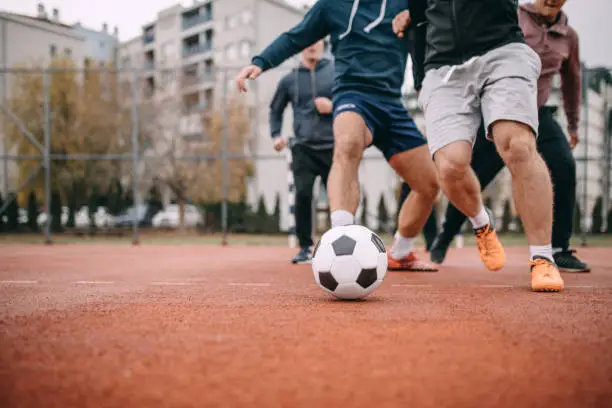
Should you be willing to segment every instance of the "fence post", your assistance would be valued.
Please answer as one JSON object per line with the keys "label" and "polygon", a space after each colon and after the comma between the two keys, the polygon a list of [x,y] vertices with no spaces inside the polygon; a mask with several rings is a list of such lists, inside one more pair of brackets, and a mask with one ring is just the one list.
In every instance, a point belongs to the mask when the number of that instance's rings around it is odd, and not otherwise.
{"label": "fence post", "polygon": [[228,103],[228,99],[227,95],[228,91],[228,72],[226,68],[223,73],[222,84],[223,88],[222,93],[222,134],[221,136],[222,140],[221,153],[222,168],[221,172],[222,180],[222,191],[221,214],[222,240],[222,245],[227,245],[228,225],[228,192],[229,188],[228,165],[228,142],[229,136]]}
{"label": "fence post", "polygon": [[49,73],[46,69],[43,73],[44,110],[44,148],[43,157],[45,173],[44,171],[45,189],[45,203],[47,218],[44,229],[45,237],[45,244],[48,245],[52,244],[51,233],[51,224],[53,215],[51,211],[51,182],[50,155],[51,143],[50,139],[51,127],[50,96],[50,82]]}
{"label": "fence post", "polygon": [[133,231],[132,244],[135,245],[139,245],[139,230],[138,225],[139,219],[137,209],[138,204],[139,206],[139,196],[138,192],[139,186],[138,172],[139,158],[139,125],[137,96],[138,92],[137,81],[137,74],[135,70],[132,74],[132,133],[132,192],[133,198],[134,218],[132,222]]}

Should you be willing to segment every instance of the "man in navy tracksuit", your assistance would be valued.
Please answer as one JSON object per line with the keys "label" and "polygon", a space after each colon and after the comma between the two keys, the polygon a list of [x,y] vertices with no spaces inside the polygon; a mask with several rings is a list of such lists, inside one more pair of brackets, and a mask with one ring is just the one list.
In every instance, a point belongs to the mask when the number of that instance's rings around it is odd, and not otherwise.
{"label": "man in navy tracksuit", "polygon": [[286,147],[287,141],[281,136],[284,112],[287,106],[291,103],[293,114],[293,137],[291,145],[292,159],[292,169],[295,187],[295,231],[300,249],[298,253],[292,260],[293,264],[309,263],[311,259],[312,235],[312,206],[314,182],[317,176],[321,177],[322,183],[326,186],[332,162],[333,150],[332,93],[334,70],[332,61],[322,57],[325,43],[321,40],[302,51],[302,60],[299,67],[293,70],[282,78],[278,85],[270,105],[270,130],[275,150],[280,151]]}
{"label": "man in navy tracksuit", "polygon": [[412,190],[399,212],[398,228],[392,248],[388,253],[390,270],[435,271],[435,267],[417,259],[413,250],[414,238],[420,233],[430,213],[439,190],[436,173],[425,140],[401,102],[401,91],[408,54],[408,42],[393,34],[392,19],[405,8],[405,0],[318,0],[297,26],[282,34],[257,56],[238,74],[236,81],[239,91],[246,91],[246,79],[254,79],[263,72],[279,65],[292,56],[321,39],[330,36],[335,63],[335,80],[333,92],[334,144],[333,162],[328,181],[328,190],[332,227],[354,224],[359,199],[358,169],[364,150],[372,144],[378,148],[400,177],[411,186]]}

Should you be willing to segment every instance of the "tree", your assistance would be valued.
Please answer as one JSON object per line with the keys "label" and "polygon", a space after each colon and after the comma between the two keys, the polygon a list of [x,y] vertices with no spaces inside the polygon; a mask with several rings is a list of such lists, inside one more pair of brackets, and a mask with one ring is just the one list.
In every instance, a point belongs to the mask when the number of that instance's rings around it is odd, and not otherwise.
{"label": "tree", "polygon": [[368,204],[367,197],[364,193],[362,201],[362,210],[360,224],[364,227],[369,228],[368,225],[368,210],[367,208]]}
{"label": "tree", "polygon": [[[195,114],[201,125],[201,130],[196,130],[195,134],[184,136],[184,131],[176,120],[185,109],[172,100],[163,102],[164,114],[160,114],[156,120],[164,122],[158,128],[157,152],[166,159],[157,169],[155,177],[165,184],[173,193],[179,206],[180,226],[184,225],[184,205],[188,199],[202,203],[221,202],[223,197],[222,172],[222,144],[225,133],[223,127],[223,109],[227,110],[227,155],[244,155],[250,129],[250,125],[245,107],[237,100],[230,100],[226,106],[220,106],[215,110],[207,109]],[[232,158],[228,165],[228,202],[238,202],[246,193],[246,179],[253,172],[250,160]],[[182,156],[206,156],[204,160],[178,160]],[[187,113],[193,117],[194,113],[190,111]]]}
{"label": "tree", "polygon": [[592,213],[592,217],[591,234],[600,234],[603,229],[603,197],[599,196],[596,200]]}
{"label": "tree", "polygon": [[[272,216],[273,220],[274,227],[274,232],[280,232],[281,204],[280,196],[277,192],[276,197],[274,211]],[[316,233],[316,229],[314,225],[313,229]]]}
{"label": "tree", "polygon": [[[4,232],[5,228],[5,224],[4,219],[6,215],[6,210],[5,210],[1,212],[0,213],[0,232]],[[4,207],[4,202],[3,197],[1,191],[0,194],[0,209],[1,211]]]}
{"label": "tree", "polygon": [[27,217],[27,222],[28,226],[31,231],[38,231],[38,226],[37,221],[39,213],[37,200],[35,192],[31,191],[28,198]]}
{"label": "tree", "polygon": [[7,221],[6,228],[7,226],[7,231],[12,232],[17,232],[19,229],[19,209],[18,198],[16,193],[9,193],[7,199],[7,200],[11,200],[10,201],[6,210]]}
{"label": "tree", "polygon": [[50,211],[51,217],[51,231],[57,233],[62,232],[63,230],[62,222],[61,218],[62,212],[62,207],[61,196],[59,191],[53,191],[51,195],[51,207]]}
{"label": "tree", "polygon": [[388,225],[389,219],[388,211],[385,202],[384,195],[381,195],[378,206],[378,211],[379,229],[378,227],[379,232],[384,232],[386,229]]}
{"label": "tree", "polygon": [[509,232],[510,228],[510,224],[512,220],[511,202],[507,199],[504,203],[502,219],[502,224],[500,230],[501,233],[504,233]]}
{"label": "tree", "polygon": [[[88,72],[82,73],[67,70],[48,73],[49,85],[51,154],[93,154],[130,153],[132,128],[131,107],[127,102],[129,95],[121,96],[117,75],[106,72]],[[76,196],[76,202],[81,205],[87,201],[90,185],[105,186],[112,176],[118,176],[119,165],[108,160],[59,160],[52,160],[51,183],[61,196],[67,197],[71,188]],[[44,106],[45,97],[43,75],[28,74],[15,76],[11,85],[11,92],[8,96],[8,106],[34,136],[39,143],[44,144],[45,124]],[[7,123],[6,136],[10,148],[14,148],[20,155],[38,155],[38,151],[23,135],[16,123]],[[39,164],[35,161],[19,161],[19,175],[22,180]],[[74,68],[71,60],[55,59],[48,68]],[[32,182],[31,187],[42,197],[43,176],[41,172]],[[148,137],[144,127],[138,135],[143,144]],[[139,112],[147,109],[144,105],[139,107]]]}

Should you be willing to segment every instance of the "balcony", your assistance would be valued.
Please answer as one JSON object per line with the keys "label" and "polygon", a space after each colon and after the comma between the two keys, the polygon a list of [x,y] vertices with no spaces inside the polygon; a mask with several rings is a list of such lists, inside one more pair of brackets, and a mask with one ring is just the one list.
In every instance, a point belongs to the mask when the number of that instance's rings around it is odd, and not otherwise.
{"label": "balcony", "polygon": [[207,22],[212,21],[212,13],[206,12],[207,13],[192,15],[194,16],[183,16],[182,23],[182,29],[185,30],[189,29],[193,27]]}
{"label": "balcony", "polygon": [[212,50],[212,44],[210,43],[204,43],[206,44],[201,44],[185,45],[182,52],[183,58],[187,58],[191,56],[208,52]]}
{"label": "balcony", "polygon": [[155,64],[153,60],[145,60],[144,65],[144,69],[148,71],[150,70],[154,70],[155,68]]}
{"label": "balcony", "polygon": [[143,41],[145,45],[153,43],[155,41],[155,37],[154,34],[150,33],[148,33],[143,35]]}

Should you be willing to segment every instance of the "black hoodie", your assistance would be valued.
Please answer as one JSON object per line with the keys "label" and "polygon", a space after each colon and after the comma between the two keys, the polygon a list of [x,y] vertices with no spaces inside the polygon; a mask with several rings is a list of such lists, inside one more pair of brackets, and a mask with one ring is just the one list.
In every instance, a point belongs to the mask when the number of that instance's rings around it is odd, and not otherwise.
{"label": "black hoodie", "polygon": [[270,106],[270,114],[269,118],[271,135],[274,138],[281,135],[284,110],[290,102],[293,110],[293,121],[294,143],[304,145],[314,149],[331,149],[333,145],[333,137],[332,114],[320,114],[315,107],[314,99],[318,97],[325,97],[331,100],[334,80],[334,64],[328,59],[321,59],[313,71],[302,65],[283,77],[278,85]]}

